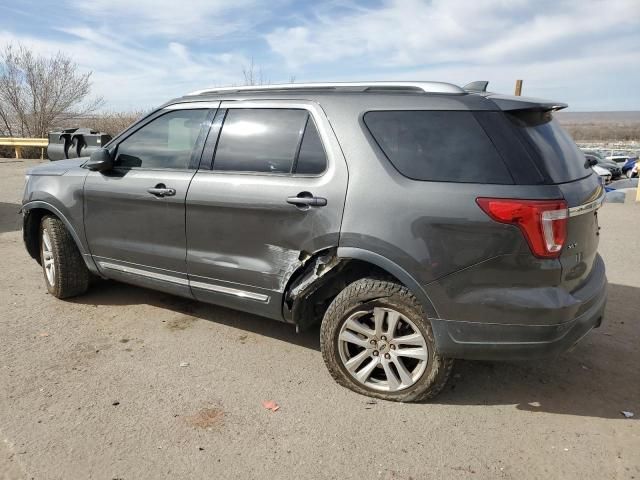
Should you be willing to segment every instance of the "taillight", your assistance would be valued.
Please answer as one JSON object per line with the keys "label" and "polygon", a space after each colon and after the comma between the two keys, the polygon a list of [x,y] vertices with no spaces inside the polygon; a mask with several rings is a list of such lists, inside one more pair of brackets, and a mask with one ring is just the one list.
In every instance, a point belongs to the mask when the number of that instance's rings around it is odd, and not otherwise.
{"label": "taillight", "polygon": [[527,200],[488,198],[481,197],[476,200],[481,209],[497,222],[518,226],[524,235],[534,255],[543,258],[555,258],[559,256],[566,240],[568,212],[567,205],[564,200]]}

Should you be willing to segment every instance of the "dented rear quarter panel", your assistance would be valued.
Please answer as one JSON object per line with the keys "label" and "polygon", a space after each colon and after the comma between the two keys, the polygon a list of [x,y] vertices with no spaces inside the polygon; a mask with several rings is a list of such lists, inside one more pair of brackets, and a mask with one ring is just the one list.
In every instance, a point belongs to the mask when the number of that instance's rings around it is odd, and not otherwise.
{"label": "dented rear quarter panel", "polygon": [[[494,222],[476,204],[477,196],[539,199],[562,198],[562,192],[555,185],[504,185],[415,181],[402,176],[386,158],[368,131],[362,119],[366,111],[402,109],[397,103],[375,105],[370,102],[359,108],[335,102],[326,107],[351,170],[357,173],[350,176],[340,240],[340,252],[370,252],[391,262],[414,283],[406,285],[431,304],[425,306],[430,314],[443,318],[462,313],[466,318],[473,317],[473,308],[483,306],[483,298],[469,297],[469,292],[508,284],[528,286],[559,285],[561,278],[561,263],[557,260],[539,260],[532,256],[519,228]],[[435,99],[421,98],[422,105],[414,103],[403,108],[459,110],[479,108],[453,99]],[[455,308],[458,300],[465,302],[466,309]]]}

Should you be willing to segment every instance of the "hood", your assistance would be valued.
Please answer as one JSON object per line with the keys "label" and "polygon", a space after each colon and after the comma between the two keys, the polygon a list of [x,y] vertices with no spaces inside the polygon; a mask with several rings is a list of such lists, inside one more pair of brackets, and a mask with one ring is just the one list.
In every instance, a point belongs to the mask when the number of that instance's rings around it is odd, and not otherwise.
{"label": "hood", "polygon": [[51,162],[31,168],[27,171],[27,175],[35,176],[42,175],[46,176],[57,175],[62,175],[71,169],[82,166],[88,159],[88,156],[83,158],[62,160]]}

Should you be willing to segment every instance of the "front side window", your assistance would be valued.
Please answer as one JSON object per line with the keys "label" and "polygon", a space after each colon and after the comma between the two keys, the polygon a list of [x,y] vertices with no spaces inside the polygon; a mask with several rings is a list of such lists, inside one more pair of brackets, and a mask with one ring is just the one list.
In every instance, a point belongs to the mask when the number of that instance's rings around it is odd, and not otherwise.
{"label": "front side window", "polygon": [[452,182],[512,184],[513,180],[504,162],[489,137],[470,111],[373,111],[365,114],[364,122],[374,138],[387,157],[399,172],[409,178],[417,180]]}
{"label": "front side window", "polygon": [[290,173],[313,174],[324,172],[326,159],[318,133],[313,120],[305,109],[229,109],[224,121],[216,150],[213,169],[219,171],[270,173],[286,174]]}
{"label": "front side window", "polygon": [[188,169],[194,147],[208,112],[206,109],[186,109],[172,111],[153,120],[132,134],[119,144],[117,149],[116,166],[123,167]]}

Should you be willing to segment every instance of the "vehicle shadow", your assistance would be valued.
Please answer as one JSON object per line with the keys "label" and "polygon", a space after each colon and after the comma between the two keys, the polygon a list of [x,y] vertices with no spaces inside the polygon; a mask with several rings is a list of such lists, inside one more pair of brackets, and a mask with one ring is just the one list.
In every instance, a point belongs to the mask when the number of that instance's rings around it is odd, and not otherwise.
{"label": "vehicle shadow", "polygon": [[68,300],[75,303],[109,306],[147,304],[204,320],[233,327],[307,348],[320,351],[319,337],[319,325],[297,334],[293,325],[275,321],[262,317],[222,307],[135,286],[108,280],[97,280],[87,294]]}
{"label": "vehicle shadow", "polygon": [[4,233],[9,232],[21,230],[21,218],[19,212],[21,205],[14,203],[10,203],[0,202],[0,233]]}
{"label": "vehicle shadow", "polygon": [[[593,331],[571,351],[553,359],[522,362],[501,362],[457,361],[451,380],[441,394],[427,403],[459,406],[493,405],[516,406],[519,410],[593,417],[624,419],[621,411],[634,411],[637,419],[640,415],[640,349],[636,348],[640,341],[640,324],[637,320],[640,288],[611,284],[609,288],[609,300],[603,326]],[[100,281],[85,295],[72,300],[78,303],[96,305],[124,305],[147,304],[224,325],[230,326],[314,350],[319,351],[319,326],[297,334],[293,326],[253,315],[137,287],[110,281]]]}
{"label": "vehicle shadow", "polygon": [[452,378],[442,394],[435,398],[432,403],[452,405],[515,405],[518,410],[604,418],[625,419],[621,411],[630,411],[636,413],[632,420],[637,420],[640,414],[640,351],[637,347],[640,341],[640,288],[610,284],[608,290],[608,301],[603,326],[595,329],[572,350],[554,359],[519,362],[500,362],[458,361]]}

